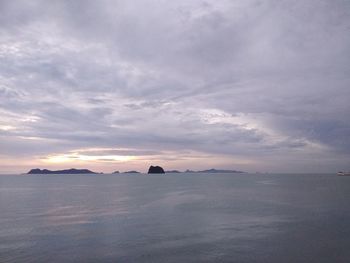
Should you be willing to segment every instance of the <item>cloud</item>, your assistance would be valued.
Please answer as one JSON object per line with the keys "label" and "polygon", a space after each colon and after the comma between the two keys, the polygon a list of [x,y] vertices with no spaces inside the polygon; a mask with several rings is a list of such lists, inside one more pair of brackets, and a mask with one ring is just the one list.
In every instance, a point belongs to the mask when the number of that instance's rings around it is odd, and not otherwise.
{"label": "cloud", "polygon": [[[348,58],[350,51],[350,7],[348,1],[310,0],[300,2],[288,1],[223,1],[159,1],[147,0],[136,3],[121,0],[85,1],[0,1],[0,132],[1,142],[0,155],[10,159],[25,155],[32,162],[46,156],[71,154],[75,149],[98,148],[118,148],[135,149],[133,156],[140,152],[156,154],[158,161],[179,158],[184,154],[189,161],[198,158],[197,166],[204,169],[209,164],[247,170],[266,169],[273,171],[321,171],[309,157],[323,161],[322,171],[344,170],[349,169],[349,142],[350,126],[348,101],[350,64]],[[171,166],[180,169],[188,163],[174,162]],[[144,159],[152,160],[155,154],[144,154]],[[7,167],[2,161],[0,166]]]}

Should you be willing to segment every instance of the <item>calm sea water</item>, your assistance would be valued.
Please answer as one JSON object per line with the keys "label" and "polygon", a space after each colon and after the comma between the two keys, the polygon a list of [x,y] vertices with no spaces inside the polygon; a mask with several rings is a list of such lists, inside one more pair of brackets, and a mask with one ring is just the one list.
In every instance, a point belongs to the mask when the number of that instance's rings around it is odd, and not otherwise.
{"label": "calm sea water", "polygon": [[350,262],[350,177],[310,174],[306,175],[226,174],[205,174],[141,175],[44,175],[0,176],[0,262],[186,262],[265,262],[269,263],[294,262],[318,263],[323,262]]}

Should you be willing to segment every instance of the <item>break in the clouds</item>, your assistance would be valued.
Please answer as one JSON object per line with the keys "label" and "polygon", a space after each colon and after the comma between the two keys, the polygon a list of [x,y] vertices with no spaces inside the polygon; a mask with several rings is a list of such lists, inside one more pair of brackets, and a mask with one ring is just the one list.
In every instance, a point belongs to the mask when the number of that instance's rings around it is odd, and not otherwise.
{"label": "break in the clouds", "polygon": [[0,171],[23,171],[32,166],[49,167],[90,167],[104,171],[134,169],[145,170],[150,163],[160,164],[170,169],[232,168],[250,171],[309,171],[325,172],[350,169],[350,2],[346,0],[264,1],[255,0],[217,1],[206,0],[181,1],[149,0],[135,1],[113,0],[91,1],[30,1],[0,0]]}

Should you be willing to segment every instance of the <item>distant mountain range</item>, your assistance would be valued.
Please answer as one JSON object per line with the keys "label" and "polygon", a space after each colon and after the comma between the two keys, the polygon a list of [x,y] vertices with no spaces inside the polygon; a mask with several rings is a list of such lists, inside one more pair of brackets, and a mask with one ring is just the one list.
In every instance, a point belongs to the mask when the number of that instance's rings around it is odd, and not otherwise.
{"label": "distant mountain range", "polygon": [[242,171],[232,170],[228,170],[214,169],[208,169],[210,170],[197,171],[197,173],[245,173]]}
{"label": "distant mountain range", "polygon": [[[34,169],[30,170],[27,174],[100,174],[86,169],[79,169],[71,168],[73,169],[58,170],[38,169]],[[209,169],[207,170],[195,171],[191,170],[187,170],[183,172],[176,170],[165,171],[165,173],[244,173],[243,171],[231,170],[213,169]],[[139,173],[141,172],[131,170],[133,171],[126,171],[121,173],[134,174]],[[118,174],[120,172],[115,170],[114,174]]]}
{"label": "distant mountain range", "polygon": [[126,171],[122,172],[118,171],[115,171],[111,174],[139,174],[140,172],[132,170],[133,171]]}
{"label": "distant mountain range", "polygon": [[87,169],[77,169],[71,168],[73,169],[59,170],[54,170],[54,171],[46,169],[34,169],[30,170],[27,174],[98,174],[95,172],[93,172]]}
{"label": "distant mountain range", "polygon": [[207,170],[194,171],[192,170],[186,170],[185,173],[244,173],[246,172],[234,170],[230,170],[214,169],[209,169]]}

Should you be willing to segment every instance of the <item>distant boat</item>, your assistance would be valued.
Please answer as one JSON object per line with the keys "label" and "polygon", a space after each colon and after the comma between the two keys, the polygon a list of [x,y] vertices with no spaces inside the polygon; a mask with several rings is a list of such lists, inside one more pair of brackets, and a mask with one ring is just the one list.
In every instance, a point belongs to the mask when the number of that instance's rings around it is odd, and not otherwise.
{"label": "distant boat", "polygon": [[336,174],[339,176],[350,176],[350,172],[343,172],[341,171]]}

